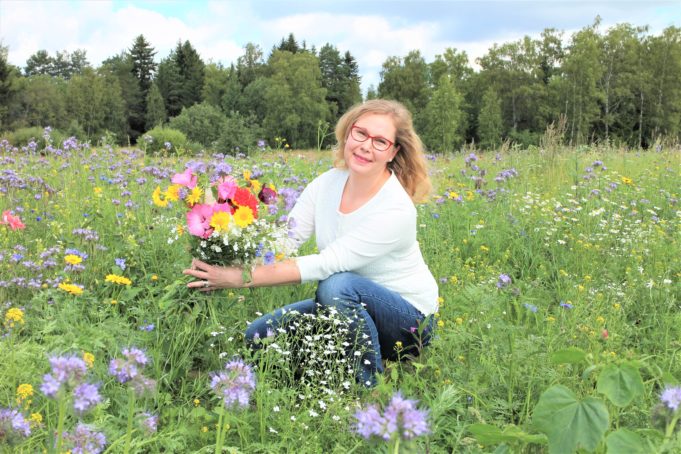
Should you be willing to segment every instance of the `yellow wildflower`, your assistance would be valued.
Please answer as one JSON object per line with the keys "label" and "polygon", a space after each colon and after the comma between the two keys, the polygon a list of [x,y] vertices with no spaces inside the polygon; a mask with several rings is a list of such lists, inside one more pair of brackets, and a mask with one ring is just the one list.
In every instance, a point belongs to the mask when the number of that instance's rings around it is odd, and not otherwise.
{"label": "yellow wildflower", "polygon": [[194,406],[197,407],[200,405],[200,400],[197,398],[196,397],[193,401]]}
{"label": "yellow wildflower", "polygon": [[197,186],[193,188],[191,192],[186,196],[185,201],[191,206],[192,206],[201,201],[203,196],[203,192],[202,189]]}
{"label": "yellow wildflower", "polygon": [[439,319],[437,323],[437,326],[441,328],[445,326],[445,322],[441,319]]}
{"label": "yellow wildflower", "polygon": [[440,303],[440,305],[444,303],[444,298],[440,296],[438,296],[437,301],[439,305]]}
{"label": "yellow wildflower", "polygon": [[184,227],[182,225],[178,224],[176,227],[176,231],[178,235],[183,235],[184,231]]}
{"label": "yellow wildflower", "polygon": [[74,284],[70,284],[65,282],[63,282],[58,285],[58,289],[59,288],[73,295],[77,296],[82,294],[83,293],[83,289],[79,286]]}
{"label": "yellow wildflower", "polygon": [[102,191],[103,190],[99,187],[95,187],[94,189],[94,193],[97,195],[101,195]]}
{"label": "yellow wildflower", "polygon": [[621,307],[622,306],[618,303],[614,303],[613,306],[613,307],[615,310],[619,310]]}
{"label": "yellow wildflower", "polygon": [[42,423],[43,419],[42,415],[39,413],[31,413],[30,418],[29,416],[29,421],[35,425],[39,425]]}
{"label": "yellow wildflower", "polygon": [[5,314],[5,325],[12,328],[18,323],[23,325],[25,323],[24,318],[24,311],[18,308],[10,308]]}
{"label": "yellow wildflower", "polygon": [[210,226],[214,228],[218,233],[227,231],[229,227],[229,224],[231,220],[231,216],[229,213],[222,211],[218,211],[213,214],[210,221]]}
{"label": "yellow wildflower", "polygon": [[155,205],[161,207],[166,207],[170,201],[166,198],[162,198],[162,194],[161,190],[159,186],[158,185],[152,194],[152,200]]}
{"label": "yellow wildflower", "polygon": [[203,433],[207,433],[209,429],[208,428],[207,426],[203,426],[201,429],[202,434]]}
{"label": "yellow wildflower", "polygon": [[25,401],[31,397],[32,397],[34,393],[34,389],[32,385],[24,383],[19,385],[16,390],[17,402],[21,405]]}
{"label": "yellow wildflower", "polygon": [[69,264],[70,265],[77,265],[81,263],[82,263],[82,259],[80,256],[73,254],[69,254],[64,257],[65,262]]}
{"label": "yellow wildflower", "polygon": [[235,222],[238,226],[242,228],[246,227],[251,224],[254,220],[253,211],[248,207],[238,207],[235,212],[233,216]]}
{"label": "yellow wildflower", "polygon": [[401,341],[396,341],[394,348],[395,351],[399,352],[403,350],[403,345]]}
{"label": "yellow wildflower", "polygon": [[458,325],[462,325],[463,323],[463,318],[459,317],[458,316],[455,320],[455,323]]}
{"label": "yellow wildflower", "polygon": [[158,276],[155,274],[154,273],[151,277],[152,282],[153,281],[157,281],[158,280]]}
{"label": "yellow wildflower", "polygon": [[454,276],[451,276],[450,281],[451,283],[455,285],[458,284],[458,278],[455,274]]}
{"label": "yellow wildflower", "polygon": [[94,364],[95,357],[92,353],[86,352],[84,352],[82,357],[88,368],[92,368]]}
{"label": "yellow wildflower", "polygon": [[483,252],[489,252],[490,249],[486,246],[485,245],[481,245],[480,247],[480,251]]}
{"label": "yellow wildflower", "polygon": [[470,201],[474,199],[474,192],[472,191],[466,191],[466,200]]}
{"label": "yellow wildflower", "polygon": [[248,181],[249,181],[251,177],[251,172],[247,169],[243,171],[243,178]]}
{"label": "yellow wildflower", "polygon": [[178,201],[180,197],[180,191],[182,186],[176,184],[172,184],[174,185],[169,186],[166,191],[165,194],[166,198],[171,201]]}
{"label": "yellow wildflower", "polygon": [[105,282],[110,282],[121,285],[126,285],[128,286],[132,284],[131,280],[123,276],[121,276],[114,274],[108,274],[105,278]]}
{"label": "yellow wildflower", "polygon": [[254,193],[259,193],[262,188],[262,184],[257,180],[250,180],[250,184],[252,188]]}
{"label": "yellow wildflower", "polygon": [[112,305],[117,305],[118,303],[118,301],[116,300],[111,300],[110,303]]}
{"label": "yellow wildflower", "polygon": [[548,316],[547,319],[548,322],[550,323],[554,323],[556,320],[556,318],[552,316]]}
{"label": "yellow wildflower", "polygon": [[630,178],[623,176],[621,178],[622,183],[626,185],[633,185],[633,180]]}
{"label": "yellow wildflower", "polygon": [[605,321],[604,317],[600,316],[599,316],[596,318],[596,322],[602,325],[603,323],[604,325]]}
{"label": "yellow wildflower", "polygon": [[459,198],[459,194],[456,192],[452,191],[448,193],[448,198],[451,200]]}

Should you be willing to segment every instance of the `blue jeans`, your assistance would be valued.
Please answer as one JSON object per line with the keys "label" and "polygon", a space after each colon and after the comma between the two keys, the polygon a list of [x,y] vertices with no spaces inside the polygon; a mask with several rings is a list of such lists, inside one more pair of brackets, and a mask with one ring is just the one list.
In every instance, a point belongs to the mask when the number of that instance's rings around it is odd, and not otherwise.
{"label": "blue jeans", "polygon": [[[286,314],[298,312],[305,314],[315,313],[318,307],[334,308],[349,319],[350,342],[351,346],[347,353],[352,354],[355,342],[364,347],[364,352],[357,364],[357,381],[367,386],[374,386],[376,382],[375,374],[383,372],[382,359],[396,359],[407,354],[417,355],[419,347],[429,344],[433,325],[433,317],[426,317],[400,295],[368,279],[351,272],[336,273],[325,280],[319,282],[315,298],[297,302],[276,310],[257,319],[250,324],[245,333],[246,340],[251,346],[255,346],[254,339],[266,337],[276,331]],[[418,329],[425,319],[426,323],[420,337]]]}

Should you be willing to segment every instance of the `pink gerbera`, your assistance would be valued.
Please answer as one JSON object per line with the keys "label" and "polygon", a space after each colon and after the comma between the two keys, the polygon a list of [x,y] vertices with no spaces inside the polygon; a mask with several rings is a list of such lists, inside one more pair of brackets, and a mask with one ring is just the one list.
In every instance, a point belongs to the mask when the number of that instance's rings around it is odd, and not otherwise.
{"label": "pink gerbera", "polygon": [[236,192],[238,186],[235,179],[230,176],[228,176],[221,179],[221,181],[218,186],[218,200],[224,202],[233,198]]}
{"label": "pink gerbera", "polygon": [[179,173],[174,175],[171,179],[172,183],[187,187],[187,188],[192,189],[197,186],[197,176],[193,174],[192,169],[188,168],[182,173]]}
{"label": "pink gerbera", "polygon": [[189,232],[193,235],[203,238],[208,238],[214,230],[210,226],[210,220],[214,211],[212,205],[199,204],[195,204],[190,211],[187,212],[187,224]]}
{"label": "pink gerbera", "polygon": [[18,216],[13,216],[9,210],[7,210],[2,213],[2,217],[0,221],[0,224],[4,224],[8,225],[13,230],[24,229],[26,225],[22,223],[22,222]]}

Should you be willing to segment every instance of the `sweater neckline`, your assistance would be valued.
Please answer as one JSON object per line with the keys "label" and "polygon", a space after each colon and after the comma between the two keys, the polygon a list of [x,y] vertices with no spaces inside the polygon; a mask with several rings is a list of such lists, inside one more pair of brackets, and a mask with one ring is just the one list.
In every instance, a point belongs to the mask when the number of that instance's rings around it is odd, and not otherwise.
{"label": "sweater neckline", "polygon": [[343,213],[340,209],[340,205],[345,186],[347,184],[349,177],[349,172],[347,171],[344,172],[344,177],[341,182],[340,189],[337,199],[335,203],[336,209],[337,214],[343,217],[351,216],[356,214],[364,210],[369,206],[373,204],[375,200],[377,200],[379,196],[385,189],[388,184],[395,178],[396,178],[394,173],[391,169],[389,177],[374,195],[363,204],[354,210],[348,213]]}

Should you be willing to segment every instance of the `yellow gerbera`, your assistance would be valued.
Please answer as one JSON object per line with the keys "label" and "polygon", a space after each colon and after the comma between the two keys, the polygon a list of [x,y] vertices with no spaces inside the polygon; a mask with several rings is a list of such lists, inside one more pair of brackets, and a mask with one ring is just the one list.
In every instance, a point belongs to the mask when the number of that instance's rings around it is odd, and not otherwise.
{"label": "yellow gerbera", "polygon": [[123,276],[121,276],[114,274],[108,274],[105,278],[105,282],[110,282],[121,285],[126,285],[128,286],[132,284],[131,280]]}
{"label": "yellow gerbera", "polygon": [[193,188],[191,192],[186,196],[185,201],[191,206],[201,201],[203,196],[203,191],[198,186],[194,188]]}
{"label": "yellow gerbera", "polygon": [[71,265],[77,265],[81,263],[82,263],[82,259],[80,256],[73,254],[69,254],[64,257],[65,262]]}
{"label": "yellow gerbera", "polygon": [[210,222],[210,226],[214,228],[218,233],[227,231],[232,216],[228,213],[223,211],[219,211],[214,213],[212,217]]}
{"label": "yellow gerbera", "polygon": [[238,207],[235,212],[233,216],[235,222],[238,226],[242,228],[246,227],[251,224],[254,220],[253,211],[248,207]]}
{"label": "yellow gerbera", "polygon": [[165,198],[162,198],[162,194],[161,190],[159,186],[157,186],[152,195],[152,200],[155,205],[161,207],[165,207],[169,204],[169,200]]}
{"label": "yellow gerbera", "polygon": [[171,201],[178,201],[180,197],[180,191],[182,186],[175,184],[168,187],[165,193],[166,198]]}

